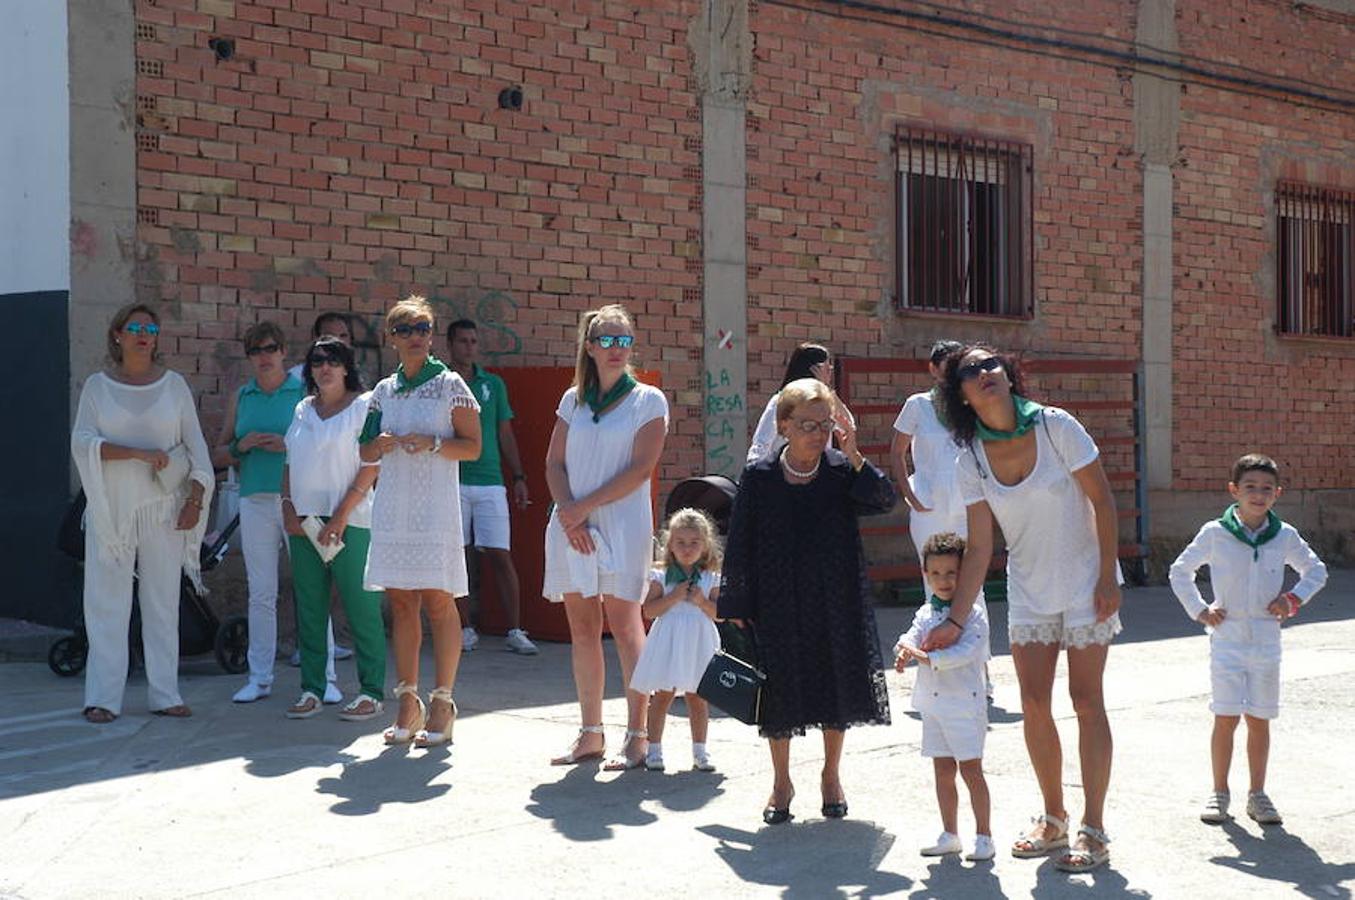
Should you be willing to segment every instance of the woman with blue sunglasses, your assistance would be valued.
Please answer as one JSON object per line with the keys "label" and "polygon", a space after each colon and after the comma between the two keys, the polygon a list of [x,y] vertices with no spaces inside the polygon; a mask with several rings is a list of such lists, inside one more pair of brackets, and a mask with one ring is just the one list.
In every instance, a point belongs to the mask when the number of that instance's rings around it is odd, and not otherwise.
{"label": "woman with blue sunglasses", "polygon": [[154,309],[137,302],[117,311],[106,333],[110,366],[90,376],[83,386],[71,439],[72,453],[87,498],[84,614],[89,643],[83,715],[92,723],[105,724],[120,716],[128,667],[128,629],[136,570],[149,708],[156,715],[180,718],[191,715],[178,690],[180,572],[199,583],[199,553],[214,476],[190,388],[182,376],[159,365],[157,350],[160,322]]}

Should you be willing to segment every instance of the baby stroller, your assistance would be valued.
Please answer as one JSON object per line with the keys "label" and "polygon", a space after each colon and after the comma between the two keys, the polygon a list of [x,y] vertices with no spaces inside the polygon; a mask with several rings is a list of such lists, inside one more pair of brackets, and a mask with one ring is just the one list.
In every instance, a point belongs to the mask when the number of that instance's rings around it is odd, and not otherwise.
{"label": "baby stroller", "polygon": [[[179,627],[181,656],[192,656],[213,652],[220,666],[228,673],[239,674],[247,671],[248,629],[246,616],[234,616],[221,621],[187,576],[181,573]],[[78,675],[86,667],[89,645],[80,604],[73,634],[56,640],[49,649],[48,666],[55,674],[68,677]],[[82,490],[73,501],[63,520],[57,546],[71,558],[83,563],[85,550],[82,523],[86,501]],[[207,535],[200,549],[201,570],[205,574],[218,566],[229,549],[230,541],[239,526],[238,513],[219,533]],[[139,609],[134,602],[129,635],[132,661],[139,661],[141,643]]]}
{"label": "baby stroller", "polygon": [[665,521],[678,510],[684,508],[695,508],[708,514],[714,521],[721,536],[727,534],[732,505],[738,487],[736,482],[722,475],[709,474],[681,480],[671,491],[664,508]]}

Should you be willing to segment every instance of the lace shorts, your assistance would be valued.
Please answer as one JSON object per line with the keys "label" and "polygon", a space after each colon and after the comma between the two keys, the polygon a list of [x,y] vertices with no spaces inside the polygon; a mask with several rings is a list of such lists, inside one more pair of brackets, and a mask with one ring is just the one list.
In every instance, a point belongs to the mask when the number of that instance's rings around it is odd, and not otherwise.
{"label": "lace shorts", "polygon": [[1078,610],[1050,615],[1042,615],[1025,611],[1018,621],[1016,612],[1009,609],[1009,643],[1013,645],[1034,644],[1057,644],[1062,648],[1082,649],[1092,645],[1108,645],[1123,628],[1117,613],[1102,622],[1095,621],[1094,614],[1089,617]]}

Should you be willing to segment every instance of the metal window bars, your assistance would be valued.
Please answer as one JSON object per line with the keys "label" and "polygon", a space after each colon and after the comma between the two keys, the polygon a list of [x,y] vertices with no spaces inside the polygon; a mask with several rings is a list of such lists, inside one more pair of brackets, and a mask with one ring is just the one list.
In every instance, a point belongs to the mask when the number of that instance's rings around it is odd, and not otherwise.
{"label": "metal window bars", "polygon": [[1281,181],[1276,188],[1277,232],[1277,305],[1276,328],[1280,333],[1342,337],[1355,336],[1355,297],[1352,290],[1352,268],[1355,258],[1355,192]]}

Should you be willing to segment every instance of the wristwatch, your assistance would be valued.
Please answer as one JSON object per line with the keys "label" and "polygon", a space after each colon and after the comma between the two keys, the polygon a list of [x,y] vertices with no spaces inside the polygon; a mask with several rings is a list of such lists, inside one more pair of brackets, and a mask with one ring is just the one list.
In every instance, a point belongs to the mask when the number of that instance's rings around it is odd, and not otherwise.
{"label": "wristwatch", "polygon": [[435,454],[439,452],[442,445],[442,440],[440,436],[434,436],[433,443],[430,448],[429,452]]}

